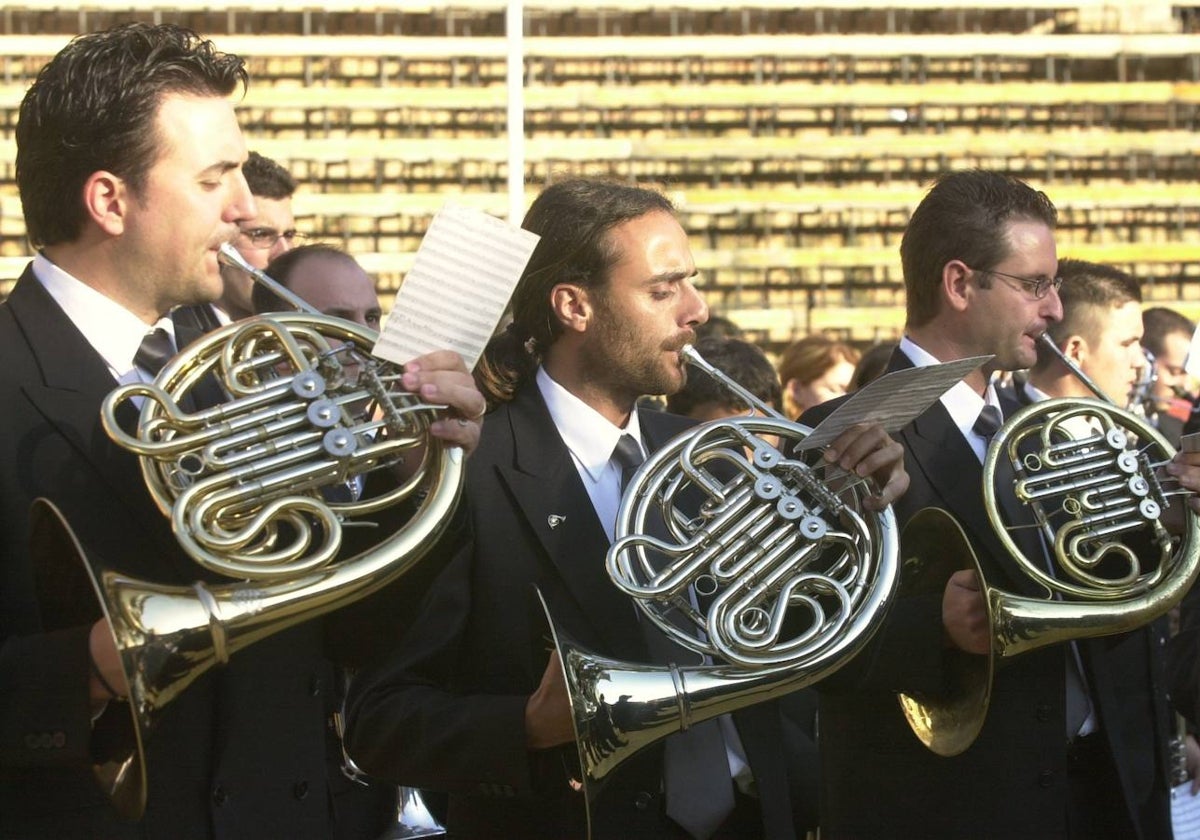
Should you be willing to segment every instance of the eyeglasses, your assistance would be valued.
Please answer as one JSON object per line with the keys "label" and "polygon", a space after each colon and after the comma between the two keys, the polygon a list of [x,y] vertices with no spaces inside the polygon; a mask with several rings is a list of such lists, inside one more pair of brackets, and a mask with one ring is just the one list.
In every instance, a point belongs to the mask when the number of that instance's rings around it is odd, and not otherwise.
{"label": "eyeglasses", "polygon": [[1044,275],[1033,278],[1026,278],[994,270],[969,269],[980,274],[992,275],[1016,281],[1024,285],[1033,295],[1037,299],[1045,298],[1051,289],[1058,291],[1063,283],[1063,277],[1049,277]]}
{"label": "eyeglasses", "polygon": [[256,249],[270,249],[281,239],[286,241],[289,246],[302,242],[308,236],[293,229],[280,232],[272,228],[252,228],[240,230],[240,234]]}

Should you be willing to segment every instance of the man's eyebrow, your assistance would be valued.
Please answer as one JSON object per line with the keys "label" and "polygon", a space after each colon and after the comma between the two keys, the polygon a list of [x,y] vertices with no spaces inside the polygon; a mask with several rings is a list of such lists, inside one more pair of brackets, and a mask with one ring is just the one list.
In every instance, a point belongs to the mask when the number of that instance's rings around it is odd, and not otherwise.
{"label": "man's eyebrow", "polygon": [[650,277],[644,282],[648,285],[665,282],[678,282],[690,279],[699,275],[699,271],[695,269],[691,271],[676,271],[664,272]]}
{"label": "man's eyebrow", "polygon": [[241,164],[235,161],[219,161],[204,168],[201,172],[201,176],[210,175],[222,175],[231,170],[239,168]]}

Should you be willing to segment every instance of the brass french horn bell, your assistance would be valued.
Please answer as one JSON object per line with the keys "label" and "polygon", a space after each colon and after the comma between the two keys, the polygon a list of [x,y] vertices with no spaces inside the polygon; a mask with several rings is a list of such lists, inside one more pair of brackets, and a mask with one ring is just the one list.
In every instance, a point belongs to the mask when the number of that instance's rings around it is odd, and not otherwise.
{"label": "brass french horn bell", "polygon": [[[1124,633],[1139,628],[1167,612],[1183,598],[1200,571],[1200,519],[1185,506],[1182,535],[1175,539],[1160,520],[1175,494],[1164,488],[1158,468],[1173,457],[1174,449],[1145,419],[1109,402],[1101,389],[1064,355],[1047,335],[1040,342],[1102,399],[1052,399],[1028,405],[1008,419],[990,443],[983,468],[983,492],[988,521],[1014,564],[1041,596],[1017,595],[987,584],[968,539],[950,514],[934,507],[920,511],[906,525],[901,540],[905,569],[901,598],[920,590],[942,591],[949,576],[965,564],[977,572],[988,609],[993,642],[989,656],[954,655],[952,689],[941,696],[900,695],[901,706],[915,735],[931,750],[946,757],[960,754],[972,744],[986,721],[995,661],[1059,642]],[[1030,508],[1047,557],[1028,557],[1013,537],[1016,524],[1005,510],[1015,503]]]}
{"label": "brass french horn bell", "polygon": [[783,417],[703,359],[689,345],[680,355],[724,385],[760,415],[711,421],[679,435],[643,462],[624,492],[606,562],[610,577],[647,621],[707,665],[625,663],[587,651],[558,628],[554,633],[569,695],[588,815],[607,778],[625,761],[650,744],[705,720],[777,697],[821,679],[839,669],[865,645],[881,622],[898,580],[898,535],[892,511],[866,512],[861,506],[874,484],[833,467],[814,468],[788,454],[811,430]]}
{"label": "brass french horn bell", "polygon": [[[87,556],[86,546],[78,548],[109,622],[127,680],[137,746],[127,756],[94,768],[119,813],[134,820],[144,811],[146,794],[143,742],[150,737],[161,710],[203,673],[258,640],[366,597],[406,574],[441,536],[460,497],[464,454],[427,434],[437,408],[402,390],[398,367],[370,356],[378,334],[358,324],[316,313],[296,298],[304,312],[250,318],[211,332],[175,356],[152,382],[118,387],[103,401],[103,427],[118,445],[138,455],[145,484],[183,549],[209,575],[188,586],[134,579]],[[401,528],[353,558],[338,559],[343,524],[408,500],[416,503],[416,513]],[[408,478],[378,493],[333,502],[334,490],[359,486],[370,473],[392,471],[406,456],[420,464]],[[182,408],[197,383],[215,377],[228,398],[220,404],[192,411]],[[116,407],[133,397],[142,401],[136,433],[128,433],[117,423]],[[227,247],[221,259],[244,269],[289,300],[295,297]],[[60,516],[61,535],[43,520],[48,539],[79,545]]]}

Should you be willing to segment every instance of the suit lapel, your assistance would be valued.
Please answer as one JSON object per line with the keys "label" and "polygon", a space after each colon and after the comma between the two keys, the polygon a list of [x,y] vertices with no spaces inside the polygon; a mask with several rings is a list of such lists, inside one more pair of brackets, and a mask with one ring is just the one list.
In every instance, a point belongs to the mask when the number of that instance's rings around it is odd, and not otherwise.
{"label": "suit lapel", "polygon": [[103,398],[117,386],[105,363],[36,279],[28,268],[8,299],[8,305],[42,371],[42,383],[22,386],[26,396],[45,419],[82,457],[124,503],[137,512],[144,512],[149,502],[136,459],[111,442],[100,424],[100,409]]}
{"label": "suit lapel", "polygon": [[[1002,583],[994,578],[999,570],[1009,582],[1016,581],[1023,590],[1029,585],[1028,577],[1019,573],[992,526],[983,503],[983,469],[977,457],[940,399],[897,436],[910,454],[905,466],[911,471],[918,470],[937,498],[936,504],[949,512],[974,538],[975,544],[984,550],[980,552],[984,570],[990,577],[989,584]],[[897,349],[888,370],[896,370],[911,366],[911,362]],[[1007,415],[1011,406],[1006,405],[1003,412]],[[905,518],[916,512],[908,511]]]}
{"label": "suit lapel", "polygon": [[644,658],[644,648],[636,624],[632,602],[620,593],[608,577],[604,561],[609,543],[568,451],[556,429],[536,387],[524,387],[510,406],[509,415],[514,443],[514,465],[498,467],[501,480],[509,487],[524,518],[575,603],[572,609],[585,617],[596,638],[603,639],[609,655],[637,659]]}

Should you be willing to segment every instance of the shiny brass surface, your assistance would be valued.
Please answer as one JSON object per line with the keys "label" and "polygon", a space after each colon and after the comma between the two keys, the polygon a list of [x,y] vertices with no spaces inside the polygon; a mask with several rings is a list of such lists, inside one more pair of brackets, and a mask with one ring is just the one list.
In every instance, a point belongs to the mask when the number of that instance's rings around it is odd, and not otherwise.
{"label": "shiny brass surface", "polygon": [[[1097,399],[1050,399],[1027,406],[1008,419],[989,445],[983,469],[983,500],[991,526],[1033,594],[1008,593],[980,578],[990,614],[992,657],[968,657],[955,690],[942,697],[900,697],[908,721],[922,742],[941,755],[955,755],[970,746],[986,718],[988,692],[978,692],[980,681],[991,682],[992,658],[1001,659],[1060,642],[1129,632],[1166,613],[1180,601],[1200,572],[1200,521],[1177,492],[1163,488],[1168,478],[1160,468],[1175,454],[1169,443],[1142,417]],[[957,568],[979,567],[965,539],[950,553],[928,534],[909,544],[929,522],[918,523],[914,517],[901,537],[907,576],[911,556],[913,573],[930,574],[929,586],[942,586]],[[1028,507],[1045,549],[1044,556],[1029,556],[1014,539],[1015,530],[1028,526],[1014,515],[1016,507]],[[1162,516],[1171,506],[1180,524],[1178,534],[1169,533]]]}
{"label": "shiny brass surface", "polygon": [[680,355],[722,382],[762,416],[743,416],[705,423],[675,438],[643,462],[624,492],[607,561],[610,577],[637,607],[645,624],[654,624],[679,647],[679,659],[666,666],[618,661],[591,653],[558,629],[554,632],[570,696],[585,795],[589,808],[610,774],[633,754],[664,737],[711,718],[778,697],[832,674],[858,652],[878,627],[894,593],[898,575],[898,535],[892,510],[869,512],[861,504],[876,489],[872,483],[834,467],[811,467],[790,453],[811,431],[778,415],[688,348]]}
{"label": "shiny brass surface", "polygon": [[[288,313],[239,321],[207,335],[172,359],[152,383],[119,387],[102,404],[105,429],[116,443],[138,455],[147,487],[185,552],[205,571],[194,584],[179,585],[133,579],[82,554],[112,628],[130,689],[129,704],[139,744],[134,754],[96,771],[122,814],[135,819],[144,809],[146,790],[141,742],[151,737],[158,713],[202,674],[253,642],[351,603],[395,581],[411,569],[441,535],[459,499],[463,470],[463,453],[427,435],[437,408],[404,391],[396,367],[371,357],[376,332],[347,321],[315,314]],[[409,499],[417,511],[397,532],[380,534],[376,545],[351,558],[338,559],[343,529],[376,512]],[[208,408],[186,409],[201,382],[218,382],[226,399]],[[392,473],[406,457],[419,464],[406,480],[389,476],[378,494],[366,480],[374,472]],[[135,433],[124,430],[118,418],[121,405],[131,399],[142,401]]]}

